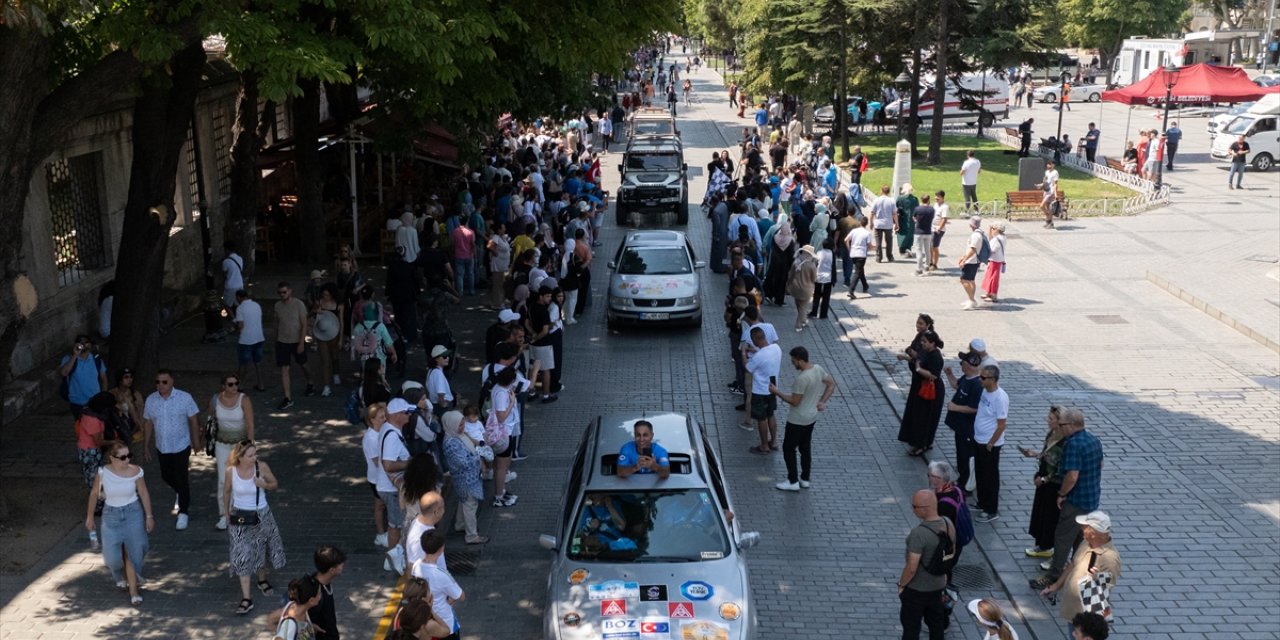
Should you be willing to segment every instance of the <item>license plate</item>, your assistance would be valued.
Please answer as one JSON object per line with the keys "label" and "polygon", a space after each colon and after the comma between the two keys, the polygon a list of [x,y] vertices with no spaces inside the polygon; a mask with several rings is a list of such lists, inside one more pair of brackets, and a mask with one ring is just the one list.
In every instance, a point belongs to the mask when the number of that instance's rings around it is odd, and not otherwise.
{"label": "license plate", "polygon": [[670,318],[670,314],[665,312],[650,312],[646,313],[640,313],[640,320],[667,320]]}
{"label": "license plate", "polygon": [[645,200],[644,203],[645,206],[653,207],[658,205],[658,201],[656,200]]}

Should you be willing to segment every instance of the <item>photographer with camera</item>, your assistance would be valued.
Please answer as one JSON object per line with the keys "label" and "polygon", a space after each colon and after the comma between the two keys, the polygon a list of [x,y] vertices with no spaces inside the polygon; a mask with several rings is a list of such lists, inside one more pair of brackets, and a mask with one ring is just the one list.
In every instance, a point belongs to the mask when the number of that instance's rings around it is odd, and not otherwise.
{"label": "photographer with camera", "polygon": [[72,352],[61,359],[59,372],[63,379],[59,391],[60,396],[69,403],[73,417],[78,418],[90,398],[108,388],[108,383],[105,364],[95,351],[95,346],[90,336],[81,334],[76,337]]}

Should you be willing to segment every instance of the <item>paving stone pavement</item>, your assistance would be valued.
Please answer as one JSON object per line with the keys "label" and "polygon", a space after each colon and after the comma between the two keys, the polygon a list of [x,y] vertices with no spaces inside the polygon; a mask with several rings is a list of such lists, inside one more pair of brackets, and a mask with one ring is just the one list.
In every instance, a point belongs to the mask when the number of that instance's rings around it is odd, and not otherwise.
{"label": "paving stone pavement", "polygon": [[[1009,261],[1000,306],[962,313],[955,273],[915,279],[904,264],[870,266],[874,297],[851,303],[837,294],[832,318],[798,334],[790,330],[791,309],[764,309],[782,331],[782,347],[804,345],[837,378],[839,389],[815,432],[813,489],[794,495],[772,489],[784,470],[778,455],[762,459],[745,451],[756,437],[734,426],[743,418],[723,386],[732,376],[725,330],[718,319],[725,277],[703,271],[706,322],[701,330],[607,331],[599,294],[583,323],[567,328],[565,391],[557,403],[527,407],[527,459],[510,489],[522,497],[513,509],[482,508],[480,525],[493,542],[477,550],[452,537],[447,548],[469,600],[458,609],[465,639],[538,638],[549,558],[535,538],[552,529],[573,448],[590,418],[609,411],[676,410],[697,415],[720,448],[743,529],[761,531],[764,541],[747,553],[763,638],[897,637],[896,584],[904,539],[911,526],[910,491],[926,486],[924,465],[904,456],[895,434],[908,374],[892,357],[910,340],[916,313],[934,314],[951,363],[968,338],[982,335],[1003,364],[1003,383],[1012,398],[1009,445],[1037,445],[1049,402],[1080,406],[1109,453],[1102,501],[1116,521],[1116,539],[1127,566],[1116,592],[1117,638],[1280,638],[1276,547],[1280,544],[1280,495],[1268,473],[1280,468],[1280,365],[1275,354],[1146,281],[1143,269],[1197,243],[1230,243],[1212,229],[1236,229],[1241,243],[1265,243],[1277,226],[1258,206],[1161,210],[1137,217],[1073,221],[1052,234],[1029,222],[1010,225]],[[255,617],[235,618],[236,589],[227,574],[225,536],[213,530],[212,461],[197,457],[192,529],[175,533],[165,507],[170,495],[152,464],[148,475],[159,520],[148,559],[146,603],[135,612],[111,586],[100,559],[83,545],[82,504],[67,505],[69,534],[26,575],[0,579],[0,638],[247,638],[264,636],[267,601],[260,596]],[[335,543],[350,554],[346,573],[338,584],[340,621],[349,637],[372,636],[394,584],[373,544],[358,433],[341,418],[341,398],[302,398],[285,414],[268,410],[280,398],[273,388],[258,398],[263,457],[276,467],[282,487],[269,496],[282,528],[290,565],[273,580],[278,587],[310,567],[310,551],[320,543]],[[993,597],[1005,605],[1023,638],[1066,638],[1051,609],[1025,586],[1035,563],[1022,555],[1033,465],[1005,454],[1002,519],[978,528],[978,547],[967,548],[961,560],[963,597]],[[53,482],[79,482],[70,443],[52,427],[65,421],[49,408],[3,428],[0,468],[6,478],[30,476]],[[743,126],[724,101],[718,77],[705,69],[693,75],[697,100],[679,116],[691,170],[701,167]],[[207,399],[219,369],[235,361],[231,345],[198,345],[197,320],[172,331],[164,349],[182,387]],[[452,323],[463,346],[454,388],[473,398],[478,382],[478,339],[493,314],[469,307],[457,310]],[[607,275],[603,265],[622,235],[609,221],[593,272],[597,295]],[[694,209],[688,229],[698,251],[708,246],[709,222]],[[960,612],[947,638],[978,638],[967,613]],[[690,182],[695,203],[706,186],[701,169]],[[953,232],[942,247],[952,260],[960,242]],[[934,455],[950,455],[945,427]],[[780,386],[790,388],[795,372],[783,371]],[[616,173],[605,170],[606,188],[616,188]],[[410,374],[422,378],[420,349]]]}

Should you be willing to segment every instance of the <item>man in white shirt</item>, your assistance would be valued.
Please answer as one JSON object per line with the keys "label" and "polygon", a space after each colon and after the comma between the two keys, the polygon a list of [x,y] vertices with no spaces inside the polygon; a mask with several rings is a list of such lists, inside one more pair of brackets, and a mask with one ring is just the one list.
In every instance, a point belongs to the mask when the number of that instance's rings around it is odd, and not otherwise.
{"label": "man in white shirt", "polygon": [[421,541],[425,557],[413,566],[413,575],[425,580],[429,586],[433,601],[431,609],[452,632],[442,640],[457,640],[460,636],[460,627],[453,606],[465,600],[465,593],[444,566],[443,558],[444,554],[445,534],[436,528],[425,533]]}
{"label": "man in white shirt", "polygon": [[967,157],[960,170],[962,187],[966,211],[972,211],[977,205],[978,201],[976,190],[978,176],[981,171],[981,163],[975,156],[975,151],[971,149],[967,151]]}
{"label": "man in white shirt", "polygon": [[869,287],[865,272],[865,266],[870,250],[876,248],[871,232],[866,227],[866,220],[862,218],[853,218],[854,229],[846,236],[845,241],[854,266],[854,274],[850,282],[848,294],[850,299],[856,299],[855,290],[860,281],[864,295],[869,295]]}
{"label": "man in white shirt", "polygon": [[935,214],[932,227],[932,244],[929,268],[930,271],[936,271],[938,262],[940,255],[939,248],[941,239],[945,236],[945,229],[949,216],[949,205],[945,201],[945,193],[942,189],[935,193]]}
{"label": "man in white shirt", "polygon": [[975,282],[976,274],[980,266],[979,253],[985,241],[981,229],[981,218],[973,215],[970,219],[970,234],[965,253],[959,260],[957,264],[962,270],[960,281],[968,300],[963,304],[962,309],[969,310],[976,308],[978,304],[975,298],[976,286]]}
{"label": "man in white shirt", "polygon": [[896,202],[889,196],[890,190],[889,185],[882,185],[881,193],[871,204],[871,215],[875,238],[873,243],[876,247],[878,263],[883,262],[882,247],[887,256],[889,262],[895,262],[892,251],[893,243],[893,235],[897,228],[896,216],[897,210]]}
{"label": "man in white shirt", "polygon": [[189,462],[192,449],[204,450],[203,436],[196,419],[199,409],[189,393],[174,388],[174,377],[169,369],[159,369],[156,375],[156,390],[145,399],[143,417],[144,439],[144,461],[151,461],[153,444],[158,453],[162,480],[177,493],[173,512],[177,515],[176,530],[184,530],[188,527],[190,497]]}
{"label": "man in white shirt", "polygon": [[998,518],[1000,480],[999,467],[1000,451],[1005,441],[1004,436],[1007,424],[1009,401],[1007,393],[999,387],[999,368],[995,366],[984,366],[980,374],[983,391],[976,413],[973,450],[975,467],[976,493],[979,509],[983,512],[973,518],[978,522],[991,522]]}
{"label": "man in white shirt", "polygon": [[247,291],[241,289],[235,292],[236,302],[234,321],[238,332],[238,362],[237,375],[241,380],[245,380],[243,373],[245,366],[252,363],[255,376],[254,390],[265,391],[262,381],[260,366],[264,352],[265,337],[263,326],[261,306],[249,297]]}
{"label": "man in white shirt", "polygon": [[378,470],[376,485],[378,494],[386,506],[388,525],[388,551],[384,569],[394,569],[398,575],[403,574],[407,563],[405,550],[401,545],[401,530],[405,514],[399,500],[398,490],[403,483],[403,472],[407,468],[410,457],[401,430],[408,422],[413,406],[402,398],[393,398],[387,405],[387,421],[379,432],[379,457],[381,465]]}
{"label": "man in white shirt", "polygon": [[234,242],[227,240],[224,244],[225,256],[221,266],[224,275],[224,293],[223,297],[224,305],[229,308],[234,308],[236,301],[235,295],[237,291],[244,288],[243,270],[244,264],[243,258],[236,253]]}
{"label": "man in white shirt", "polygon": [[[405,533],[405,548],[407,564],[411,566],[425,558],[425,553],[422,547],[421,541],[423,534],[435,529],[445,514],[445,503],[443,497],[437,492],[431,491],[424,494],[419,500],[420,514],[411,521]],[[446,567],[444,558],[441,554],[437,562],[440,569],[445,571]]]}
{"label": "man in white shirt", "polygon": [[[770,384],[776,384],[782,357],[781,349],[776,342],[770,343],[763,328],[758,326],[750,329],[749,333],[754,349],[746,361],[745,366],[751,377],[750,417],[755,421],[761,444],[749,448],[752,453],[766,455],[776,449],[776,414],[777,400],[770,390]],[[747,431],[751,428],[749,422],[742,425]]]}
{"label": "man in white shirt", "polygon": [[1046,162],[1046,168],[1043,180],[1038,186],[1044,190],[1044,196],[1042,200],[1041,207],[1045,217],[1045,228],[1054,228],[1052,207],[1053,202],[1057,199],[1057,184],[1059,180],[1059,174],[1053,161]]}

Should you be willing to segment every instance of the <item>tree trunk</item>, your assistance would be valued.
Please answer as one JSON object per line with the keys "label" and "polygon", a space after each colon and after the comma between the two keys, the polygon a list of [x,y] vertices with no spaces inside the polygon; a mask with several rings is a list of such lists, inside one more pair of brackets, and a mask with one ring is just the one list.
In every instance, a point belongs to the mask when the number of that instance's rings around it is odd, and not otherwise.
{"label": "tree trunk", "polygon": [[205,59],[202,45],[198,41],[174,54],[169,63],[169,75],[157,72],[144,80],[142,90],[134,104],[132,133],[133,159],[116,270],[117,292],[112,315],[113,345],[110,357],[112,369],[128,367],[147,375],[158,367],[162,316],[162,289],[169,233],[174,223],[174,200],[179,162],[191,123]]}
{"label": "tree trunk", "polygon": [[918,157],[918,140],[920,93],[919,89],[921,77],[922,51],[917,47],[912,50],[912,85],[908,90],[910,94],[910,106],[907,127],[908,134],[907,138],[911,145],[913,157]]}
{"label": "tree trunk", "polygon": [[847,161],[851,158],[849,136],[848,93],[848,51],[846,31],[841,29],[841,42],[839,72],[839,94],[837,120],[841,125],[840,134],[843,158]]}
{"label": "tree trunk", "polygon": [[232,132],[229,207],[224,236],[235,243],[244,261],[243,273],[248,277],[254,273],[256,249],[256,217],[261,208],[261,176],[257,164],[265,136],[274,117],[274,105],[268,101],[260,116],[258,105],[259,96],[258,75],[255,71],[244,71],[241,76],[241,82],[237,100],[237,109]]}
{"label": "tree trunk", "polygon": [[938,36],[935,47],[935,76],[933,101],[934,107],[931,120],[931,128],[929,134],[929,145],[925,163],[931,166],[940,164],[940,158],[946,97],[946,81],[949,37],[948,28],[948,17],[950,0],[941,0],[938,4]]}
{"label": "tree trunk", "polygon": [[320,113],[320,83],[312,79],[300,79],[299,84],[303,94],[292,99],[295,170],[295,179],[298,191],[296,212],[301,230],[301,260],[310,263],[319,263],[324,260],[326,252],[326,228],[323,201],[323,171],[318,145]]}

